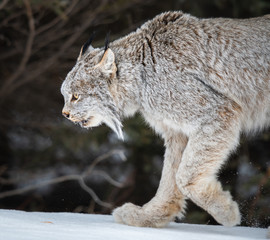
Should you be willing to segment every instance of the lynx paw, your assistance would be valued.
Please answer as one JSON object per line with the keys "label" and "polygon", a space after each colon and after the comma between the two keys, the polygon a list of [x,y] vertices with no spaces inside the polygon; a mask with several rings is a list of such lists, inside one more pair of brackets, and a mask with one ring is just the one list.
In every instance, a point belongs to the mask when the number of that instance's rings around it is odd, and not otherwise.
{"label": "lynx paw", "polygon": [[212,208],[209,212],[216,220],[216,221],[225,226],[232,226],[239,225],[241,221],[241,215],[238,206],[238,204],[234,201],[230,197],[228,202],[221,207],[223,208],[217,207],[212,207]]}
{"label": "lynx paw", "polygon": [[131,203],[127,203],[122,206],[118,208],[117,208],[113,211],[113,215],[116,222],[132,226],[143,227],[162,227],[167,224],[170,220],[168,217],[164,219],[164,217],[153,215],[153,211],[147,211],[142,207],[137,206]]}
{"label": "lynx paw", "polygon": [[228,212],[225,215],[216,217],[217,221],[221,223],[225,226],[232,226],[239,225],[241,222],[241,215],[238,206],[239,205],[235,202],[233,202],[229,208]]}

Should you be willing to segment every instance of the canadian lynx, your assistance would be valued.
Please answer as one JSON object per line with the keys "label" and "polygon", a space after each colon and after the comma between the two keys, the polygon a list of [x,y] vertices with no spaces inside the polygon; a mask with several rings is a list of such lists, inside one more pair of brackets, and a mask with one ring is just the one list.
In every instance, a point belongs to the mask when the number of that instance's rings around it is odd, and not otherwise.
{"label": "canadian lynx", "polygon": [[123,139],[121,119],[139,112],[149,124],[164,140],[166,148],[163,170],[159,188],[154,198],[142,207],[128,203],[114,210],[113,215],[117,222],[129,225],[148,227],[163,227],[176,216],[181,216],[185,210],[185,199],[188,198],[208,212],[221,224],[229,227],[240,223],[240,214],[237,203],[233,201],[229,192],[223,190],[216,176],[219,170],[230,154],[238,145],[240,133],[260,130],[270,125],[270,15],[249,19],[200,19],[179,11],[164,13],[147,22],[134,32],[111,43],[104,48],[94,48],[90,45],[92,38],[84,45],[74,67],[68,74],[60,89],[66,102],[62,114],[75,123],[79,123],[82,127],[89,128],[105,123]]}

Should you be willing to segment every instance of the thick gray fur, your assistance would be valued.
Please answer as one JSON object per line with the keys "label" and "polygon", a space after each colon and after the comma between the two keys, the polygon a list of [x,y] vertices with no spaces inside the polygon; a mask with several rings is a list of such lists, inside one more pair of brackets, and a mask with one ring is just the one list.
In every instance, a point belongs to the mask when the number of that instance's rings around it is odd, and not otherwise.
{"label": "thick gray fur", "polygon": [[240,223],[240,214],[237,203],[233,201],[229,192],[224,191],[216,175],[230,154],[238,145],[240,132],[250,133],[268,127],[270,123],[270,15],[249,19],[201,19],[179,12],[164,13],[147,22],[134,32],[113,42],[104,54],[104,49],[89,47],[85,54],[79,56],[76,64],[67,76],[62,86],[61,91],[65,99],[63,114],[71,120],[87,128],[105,123],[123,139],[121,120],[139,111],[149,124],[164,140],[166,148],[161,181],[156,196],[149,202],[141,207],[128,203],[114,210],[113,215],[117,222],[134,226],[161,227],[165,225],[175,217],[184,214],[185,199],[188,198],[211,214],[220,223],[229,227]]}

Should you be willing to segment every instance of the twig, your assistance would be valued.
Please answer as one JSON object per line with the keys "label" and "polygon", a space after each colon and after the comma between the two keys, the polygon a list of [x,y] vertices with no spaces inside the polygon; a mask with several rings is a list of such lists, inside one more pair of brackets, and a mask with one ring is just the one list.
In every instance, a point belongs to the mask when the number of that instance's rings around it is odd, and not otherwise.
{"label": "twig", "polygon": [[73,35],[63,44],[61,49],[51,57],[43,62],[42,65],[43,66],[42,68],[38,68],[34,70],[26,77],[23,80],[12,85],[10,89],[9,88],[5,95],[9,94],[18,88],[30,82],[34,79],[36,78],[45,71],[52,66],[56,64],[55,63],[58,59],[65,51],[65,50],[69,48],[81,34],[84,30],[84,29],[88,27],[88,24],[86,24],[81,27],[81,28],[77,33]]}
{"label": "twig", "polygon": [[[19,81],[11,85],[9,89],[4,91],[5,95],[3,96],[6,96],[10,94],[15,91],[15,90],[39,77],[39,76],[45,72],[51,67],[55,65],[55,64],[58,60],[66,51],[81,35],[89,26],[94,25],[95,25],[95,22],[99,22],[103,20],[104,16],[103,11],[105,7],[109,6],[109,5],[108,1],[101,1],[99,6],[95,10],[95,12],[90,14],[86,11],[85,15],[87,14],[90,16],[87,16],[86,21],[82,22],[81,26],[75,30],[73,34],[61,45],[61,47],[58,52],[54,53],[51,57],[40,63],[41,67],[37,67],[29,66],[29,68],[25,70],[29,73],[25,76]],[[118,9],[112,9],[109,15],[113,15],[116,12],[120,10]],[[121,8],[122,10],[131,5],[128,4],[124,4]],[[135,1],[132,3],[134,4],[137,2]],[[106,15],[105,16],[108,16],[108,14]]]}
{"label": "twig", "polygon": [[24,54],[22,58],[17,71],[9,77],[5,83],[2,87],[1,92],[0,90],[0,95],[5,95],[9,87],[24,71],[26,65],[31,55],[32,46],[34,41],[35,33],[35,31],[34,18],[33,18],[31,6],[28,0],[24,0],[24,4],[26,9],[26,12],[28,19],[29,33],[25,48]]}
{"label": "twig", "polygon": [[3,0],[3,1],[0,5],[0,10],[3,9],[8,2],[10,0]]}
{"label": "twig", "polygon": [[119,150],[113,150],[96,158],[90,166],[84,171],[82,175],[85,176],[90,175],[95,166],[102,161],[113,155],[117,155],[116,154],[120,156],[121,158],[121,160],[125,161],[126,159],[123,153],[123,151]]}
{"label": "twig", "polygon": [[34,185],[29,186],[22,188],[4,192],[2,193],[0,193],[0,199],[16,195],[19,195],[29,191],[34,190],[41,187],[59,183],[67,181],[71,181],[74,180],[78,181],[83,190],[85,190],[93,199],[96,203],[104,207],[110,208],[112,205],[108,203],[101,201],[92,189],[86,185],[83,179],[80,175],[66,175],[68,176],[64,176],[45,181],[38,183]]}
{"label": "twig", "polygon": [[119,182],[115,180],[109,175],[105,172],[100,170],[96,170],[92,172],[92,175],[98,175],[103,177],[111,184],[116,187],[120,188],[124,187],[124,184]]}
{"label": "twig", "polygon": [[[56,18],[47,24],[43,26],[38,29],[37,29],[36,33],[37,35],[45,31],[54,26],[60,21],[63,19],[61,16],[60,16]],[[65,16],[67,16],[73,9],[77,4],[80,1],[78,0],[73,0],[71,4],[63,14]]]}
{"label": "twig", "polygon": [[4,60],[4,59],[12,57],[17,54],[21,52],[17,49],[13,49],[5,53],[1,54],[0,59],[0,60]]}
{"label": "twig", "polygon": [[98,9],[96,11],[96,15],[90,15],[88,19],[78,28],[74,34],[70,36],[70,37],[62,46],[60,50],[51,57],[42,63],[42,67],[41,69],[39,68],[30,73],[25,79],[13,84],[8,90],[5,90],[6,95],[10,94],[12,92],[16,89],[29,82],[30,82],[41,74],[41,72],[42,72],[46,71],[49,67],[53,66],[58,59],[79,37],[91,24],[94,20],[97,15],[102,11],[104,5],[100,5]]}
{"label": "twig", "polygon": [[68,176],[64,176],[56,178],[50,180],[46,180],[36,184],[28,186],[18,189],[8,191],[1,193],[0,194],[0,199],[16,195],[19,195],[29,191],[34,190],[41,187],[53,184],[55,184],[67,181],[73,180],[77,180],[81,177],[78,175],[66,175]]}
{"label": "twig", "polygon": [[84,190],[89,194],[90,194],[94,201],[98,204],[104,207],[110,208],[113,206],[109,203],[107,203],[100,200],[93,190],[86,185],[82,178],[80,178],[79,181],[79,183],[83,190]]}
{"label": "twig", "polygon": [[7,26],[10,21],[14,19],[18,18],[25,13],[24,12],[23,10],[19,11],[21,10],[17,10],[17,11],[13,13],[13,14],[9,16],[4,19],[3,20],[1,24],[1,26]]}
{"label": "twig", "polygon": [[[85,171],[81,174],[75,174],[67,175],[48,180],[43,181],[35,184],[18,189],[8,191],[1,193],[0,194],[0,199],[13,196],[15,195],[19,195],[29,191],[37,189],[41,187],[59,183],[67,181],[78,181],[82,189],[86,191],[93,199],[96,203],[102,206],[107,208],[111,208],[113,206],[109,203],[103,202],[103,201],[99,199],[99,198],[91,188],[87,186],[85,182],[85,178],[89,176],[89,175],[97,164],[113,155],[118,154],[123,160],[123,152],[119,150],[113,150],[96,158],[93,162],[89,167],[87,171]],[[94,171],[93,174],[98,174],[102,176],[110,183],[115,186],[120,188],[124,186],[123,184],[118,182],[111,178],[108,174],[103,171]],[[2,182],[5,179],[1,179]]]}

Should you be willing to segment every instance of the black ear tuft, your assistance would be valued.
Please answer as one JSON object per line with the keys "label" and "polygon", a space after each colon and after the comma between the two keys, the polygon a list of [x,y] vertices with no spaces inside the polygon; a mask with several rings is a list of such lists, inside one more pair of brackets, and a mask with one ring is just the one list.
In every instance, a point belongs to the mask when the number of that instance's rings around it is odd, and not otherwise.
{"label": "black ear tuft", "polygon": [[96,34],[95,30],[87,41],[83,46],[81,55],[82,55],[86,52],[88,48],[91,44],[93,40],[96,35]]}
{"label": "black ear tuft", "polygon": [[109,43],[110,31],[109,31],[106,36],[105,41],[105,43],[104,54],[106,51],[109,47]]}

